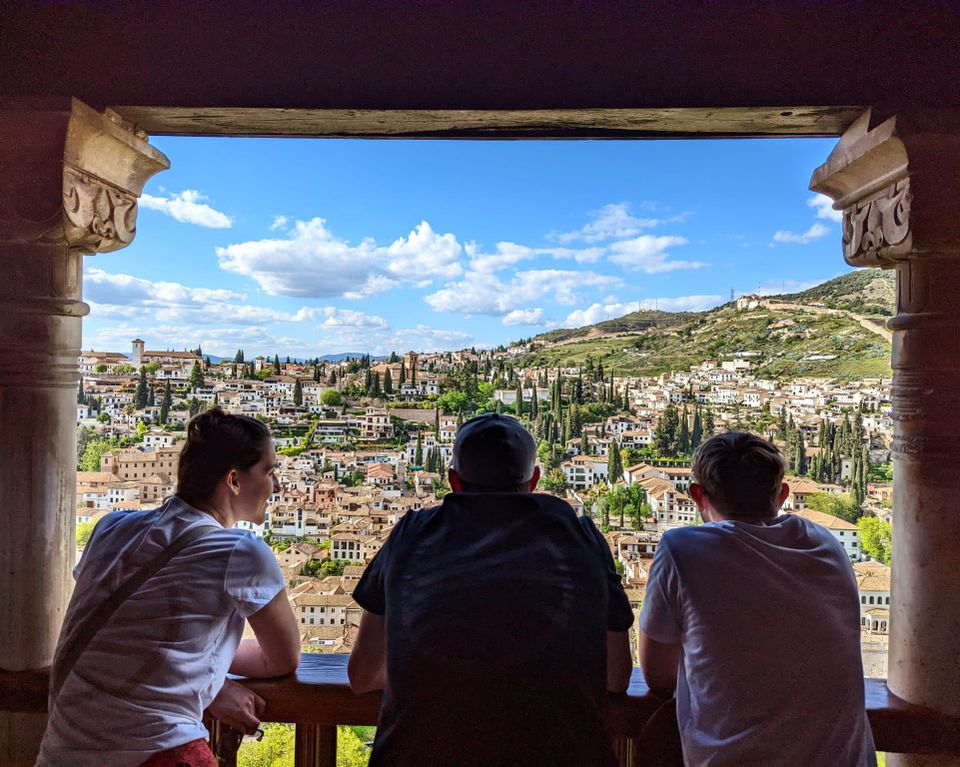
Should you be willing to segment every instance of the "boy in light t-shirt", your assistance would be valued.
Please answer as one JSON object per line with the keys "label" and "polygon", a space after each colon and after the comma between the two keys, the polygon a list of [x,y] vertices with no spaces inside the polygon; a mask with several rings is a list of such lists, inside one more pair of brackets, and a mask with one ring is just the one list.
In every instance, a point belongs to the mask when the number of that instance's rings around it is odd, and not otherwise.
{"label": "boy in light t-shirt", "polygon": [[785,463],[774,445],[752,434],[732,432],[709,438],[695,453],[690,493],[706,524],[667,531],[659,544],[650,571],[640,621],[640,662],[651,689],[676,693],[678,722],[686,765],[728,765],[872,767],[876,764],[874,742],[865,711],[863,675],[859,641],[859,602],[853,570],[841,544],[827,530],[795,515],[776,516],[790,489],[783,482]]}

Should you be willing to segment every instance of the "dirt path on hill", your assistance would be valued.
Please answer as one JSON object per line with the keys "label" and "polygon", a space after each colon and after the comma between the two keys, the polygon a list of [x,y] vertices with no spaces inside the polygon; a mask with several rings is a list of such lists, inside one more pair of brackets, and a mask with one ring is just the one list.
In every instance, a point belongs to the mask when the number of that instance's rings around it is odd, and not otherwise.
{"label": "dirt path on hill", "polygon": [[888,343],[892,343],[892,331],[870,319],[846,310],[832,309],[825,307],[817,307],[804,304],[787,303],[768,301],[762,301],[761,305],[772,310],[787,310],[800,308],[811,313],[825,315],[842,315],[859,323],[863,328],[885,339]]}

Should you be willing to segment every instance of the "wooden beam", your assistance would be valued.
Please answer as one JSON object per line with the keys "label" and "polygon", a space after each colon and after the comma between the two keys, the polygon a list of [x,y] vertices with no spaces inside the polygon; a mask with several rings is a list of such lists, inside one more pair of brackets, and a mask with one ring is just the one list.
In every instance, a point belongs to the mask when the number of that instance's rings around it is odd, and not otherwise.
{"label": "wooden beam", "polygon": [[858,106],[784,106],[735,108],[587,109],[479,110],[202,108],[127,105],[112,107],[115,111],[147,133],[155,135],[258,136],[474,139],[573,138],[610,139],[643,138],[805,136],[834,136],[842,134],[864,110]]}

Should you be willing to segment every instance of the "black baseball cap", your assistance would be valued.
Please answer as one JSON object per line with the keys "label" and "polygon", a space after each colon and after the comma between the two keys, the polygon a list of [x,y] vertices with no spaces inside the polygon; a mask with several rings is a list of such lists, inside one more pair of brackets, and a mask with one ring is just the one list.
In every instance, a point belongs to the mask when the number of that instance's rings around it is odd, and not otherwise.
{"label": "black baseball cap", "polygon": [[532,478],[537,458],[537,448],[534,438],[515,418],[497,413],[490,413],[475,417],[462,424],[457,433],[453,449],[451,466],[465,483],[478,488],[512,488],[527,482]]}

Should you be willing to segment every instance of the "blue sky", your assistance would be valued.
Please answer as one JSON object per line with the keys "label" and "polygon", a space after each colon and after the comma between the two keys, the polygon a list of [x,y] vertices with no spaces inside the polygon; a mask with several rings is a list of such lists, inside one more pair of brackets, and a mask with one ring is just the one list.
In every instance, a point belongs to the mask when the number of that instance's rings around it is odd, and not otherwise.
{"label": "blue sky", "polygon": [[849,270],[842,260],[839,215],[807,189],[810,174],[829,155],[834,140],[592,141],[389,141],[154,137],[151,142],[169,157],[172,168],[149,181],[141,201],[137,237],[128,249],[85,259],[84,296],[92,311],[84,321],[83,347],[126,352],[137,335],[152,349],[202,347],[205,353],[226,356],[243,347],[246,353],[304,357],[349,351],[383,353],[496,345],[554,328],[588,324],[642,308],[701,310],[728,301],[730,293],[800,290]]}

